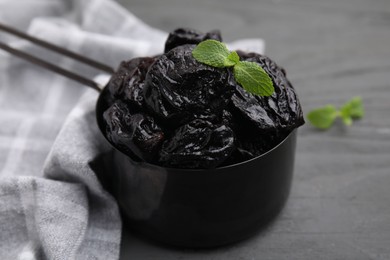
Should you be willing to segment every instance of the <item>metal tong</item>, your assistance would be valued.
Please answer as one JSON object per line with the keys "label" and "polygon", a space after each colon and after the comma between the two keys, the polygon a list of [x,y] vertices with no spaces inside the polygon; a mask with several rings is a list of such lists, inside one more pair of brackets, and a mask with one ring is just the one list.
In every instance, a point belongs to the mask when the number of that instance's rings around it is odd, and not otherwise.
{"label": "metal tong", "polygon": [[[112,74],[114,73],[114,69],[107,65],[63,48],[38,38],[34,37],[9,26],[4,24],[0,23],[0,31],[6,32],[31,42],[44,48],[63,55],[83,63],[99,70]],[[60,67],[54,64],[27,53],[14,48],[0,41],[0,49],[8,52],[18,57],[34,64],[42,67],[76,81],[92,88],[100,92],[104,88],[94,81],[83,76]]]}

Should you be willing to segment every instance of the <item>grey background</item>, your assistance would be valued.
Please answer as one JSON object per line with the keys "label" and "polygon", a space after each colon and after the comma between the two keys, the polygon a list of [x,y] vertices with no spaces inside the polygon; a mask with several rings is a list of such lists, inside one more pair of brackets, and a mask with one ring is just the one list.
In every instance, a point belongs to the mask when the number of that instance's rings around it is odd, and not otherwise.
{"label": "grey background", "polygon": [[185,250],[162,247],[125,233],[122,245],[122,259],[325,259],[390,259],[390,37],[390,0],[270,0],[266,1],[246,0],[225,1],[219,0],[120,0],[125,6],[151,26],[169,31],[183,25],[205,31],[217,28],[221,30],[226,41],[244,38],[264,38],[266,42],[266,54],[285,68],[300,97],[304,111],[330,103],[339,106],[356,94],[363,97],[367,115],[348,128],[339,123],[326,132],[316,130],[307,124],[300,129],[298,141],[294,180],[290,197],[282,214],[264,231],[252,238],[237,244],[211,250]]}

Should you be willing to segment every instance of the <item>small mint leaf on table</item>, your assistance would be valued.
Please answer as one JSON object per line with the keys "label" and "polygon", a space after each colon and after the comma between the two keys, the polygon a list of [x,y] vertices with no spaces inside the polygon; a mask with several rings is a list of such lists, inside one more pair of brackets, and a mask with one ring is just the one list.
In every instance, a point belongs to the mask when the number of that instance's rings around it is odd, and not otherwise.
{"label": "small mint leaf on table", "polygon": [[335,120],[339,115],[339,113],[337,109],[332,105],[326,105],[326,106],[312,110],[307,115],[307,117],[310,123],[314,126],[320,129],[326,129],[330,128],[333,124]]}
{"label": "small mint leaf on table", "polygon": [[350,126],[348,125],[352,125],[353,119],[357,119],[362,118],[364,114],[364,110],[361,97],[358,96],[354,97],[345,103],[340,109],[340,115],[345,125]]}
{"label": "small mint leaf on table", "polygon": [[252,94],[263,96],[271,96],[274,92],[274,87],[271,79],[261,66],[254,62],[241,61],[234,66],[234,75],[237,82],[247,91]]}
{"label": "small mint leaf on table", "polygon": [[364,115],[364,109],[362,101],[362,98],[359,96],[355,96],[347,102],[341,107],[340,112],[343,117],[343,115],[347,116],[351,118],[358,119],[363,117]]}
{"label": "small mint leaf on table", "polygon": [[347,114],[344,114],[340,112],[340,114],[339,114],[343,122],[346,126],[348,126],[352,125],[353,121],[352,117]]}
{"label": "small mint leaf on table", "polygon": [[[198,61],[213,67],[222,68],[226,67],[225,63],[229,56],[230,52],[227,48],[225,44],[216,40],[207,40],[198,44],[195,48],[192,53],[194,58]],[[229,66],[233,66],[235,64],[233,64]]]}
{"label": "small mint leaf on table", "polygon": [[344,124],[348,126],[352,125],[354,119],[361,119],[364,115],[364,109],[363,105],[362,98],[358,96],[351,99],[344,104],[339,110],[332,105],[328,105],[324,107],[318,108],[311,111],[306,115],[310,123],[314,126],[321,129],[326,129],[331,127],[336,118],[340,117]]}

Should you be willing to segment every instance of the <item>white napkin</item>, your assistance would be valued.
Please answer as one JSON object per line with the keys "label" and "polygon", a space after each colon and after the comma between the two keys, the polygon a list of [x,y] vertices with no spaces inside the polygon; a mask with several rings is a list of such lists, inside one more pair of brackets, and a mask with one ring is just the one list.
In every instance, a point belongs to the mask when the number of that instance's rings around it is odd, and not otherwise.
{"label": "white napkin", "polygon": [[[110,147],[101,136],[96,125],[94,107],[98,93],[68,79],[25,62],[0,50],[0,259],[118,259],[120,250],[121,222],[118,208],[114,200],[99,183],[93,163],[99,154],[109,151]],[[5,23],[36,36],[95,59],[116,68],[120,61],[134,57],[152,55],[162,52],[167,33],[151,28],[113,1],[107,0],[23,0],[2,0],[0,4],[0,22]],[[96,77],[98,71],[0,32],[0,40],[90,78]],[[228,46],[262,53],[264,46],[262,39],[236,41]]]}

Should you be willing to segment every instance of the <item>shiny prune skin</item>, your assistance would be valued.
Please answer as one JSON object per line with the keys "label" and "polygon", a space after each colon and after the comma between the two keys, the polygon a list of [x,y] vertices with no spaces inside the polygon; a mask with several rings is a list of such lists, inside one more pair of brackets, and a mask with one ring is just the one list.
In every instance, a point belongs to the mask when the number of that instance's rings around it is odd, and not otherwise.
{"label": "shiny prune skin", "polygon": [[236,148],[230,157],[221,166],[225,166],[237,163],[251,159],[260,155],[266,152],[274,147],[284,139],[289,133],[289,131],[276,130],[271,132],[263,133],[256,128],[251,121],[247,120],[243,118],[241,113],[238,113],[231,107],[228,108],[233,111],[231,113],[228,109],[223,111],[222,119],[222,123],[226,125],[232,129],[234,133],[234,143]]}
{"label": "shiny prune skin", "polygon": [[166,41],[165,48],[164,52],[166,53],[175,47],[187,44],[197,44],[203,41],[208,39],[212,39],[220,41],[222,41],[222,37],[221,36],[220,31],[216,30],[205,33],[200,32],[196,30],[187,28],[179,28],[170,33]]}
{"label": "shiny prune skin", "polygon": [[251,94],[247,92],[240,86],[237,86],[235,94],[231,98],[231,103],[233,107],[233,111],[236,116],[242,118],[243,120],[247,120],[251,122],[259,131],[266,132],[272,131],[276,129],[277,125],[273,118],[269,114],[269,110],[262,106],[256,98],[256,97]]}
{"label": "shiny prune skin", "polygon": [[141,111],[144,105],[143,94],[143,90],[145,78],[147,72],[149,68],[156,58],[148,57],[143,57],[139,58],[135,58],[128,61],[121,62],[121,63],[116,72],[111,78],[107,86],[114,100],[121,100],[127,103],[132,109],[132,110]]}
{"label": "shiny prune skin", "polygon": [[159,163],[165,167],[188,168],[204,169],[217,167],[227,159],[235,149],[234,142],[234,135],[232,130],[228,127],[224,125],[216,125],[204,120],[197,119],[178,128],[171,137],[172,138],[165,140],[159,153]]}
{"label": "shiny prune skin", "polygon": [[267,57],[259,54],[237,51],[242,61],[249,61],[258,63],[272,79],[276,91],[269,97],[261,97],[248,93],[235,81],[232,68],[216,68],[200,63],[193,58],[192,51],[199,42],[208,39],[222,40],[219,32],[210,32],[205,34],[189,29],[177,29],[169,35],[166,45],[166,53],[159,56],[139,58],[121,63],[117,71],[112,77],[107,87],[110,96],[106,98],[108,110],[103,114],[107,130],[105,135],[118,149],[132,157],[151,163],[166,167],[206,169],[229,165],[251,159],[268,151],[281,142],[291,131],[304,123],[302,110],[297,96],[283,69]]}
{"label": "shiny prune skin", "polygon": [[263,68],[271,78],[275,89],[275,92],[269,97],[264,97],[251,94],[245,91],[238,85],[236,85],[235,93],[232,97],[232,103],[235,111],[242,115],[245,120],[249,120],[261,133],[265,133],[272,132],[277,130],[282,131],[292,130],[304,124],[303,113],[296,93],[293,87],[287,78],[285,71],[274,62],[266,56],[254,53],[238,52],[240,59],[251,62],[255,62]]}
{"label": "shiny prune skin", "polygon": [[276,131],[271,133],[263,134],[254,134],[250,133],[246,135],[236,139],[237,152],[242,156],[243,160],[247,160],[258,156],[263,154],[273,148],[285,138],[286,138],[289,132],[280,132]]}
{"label": "shiny prune skin", "polygon": [[120,101],[114,103],[104,112],[103,117],[106,123],[106,135],[109,141],[113,143],[119,149],[124,152],[142,160],[152,162],[164,139],[164,134],[162,130],[155,122],[153,118],[143,113],[139,113],[131,114],[126,104]]}
{"label": "shiny prune skin", "polygon": [[263,154],[274,147],[284,139],[291,131],[304,123],[303,115],[299,101],[294,89],[290,82],[287,80],[285,71],[274,62],[267,57],[259,54],[238,51],[241,60],[249,61],[258,63],[267,73],[272,79],[275,91],[270,97],[263,97],[251,94],[246,91],[238,84],[235,85],[235,91],[231,98],[230,104],[228,108],[227,119],[223,120],[228,121],[235,134],[235,143],[236,149],[229,160],[229,164],[247,160]]}
{"label": "shiny prune skin", "polygon": [[144,98],[146,106],[156,116],[169,125],[175,127],[186,123],[196,118],[212,120],[217,118],[230,101],[230,97],[233,92],[235,83],[231,71],[225,68],[216,68],[199,63],[192,55],[193,45],[184,45],[175,48],[167,53],[160,56],[149,69],[145,80],[144,93]]}

